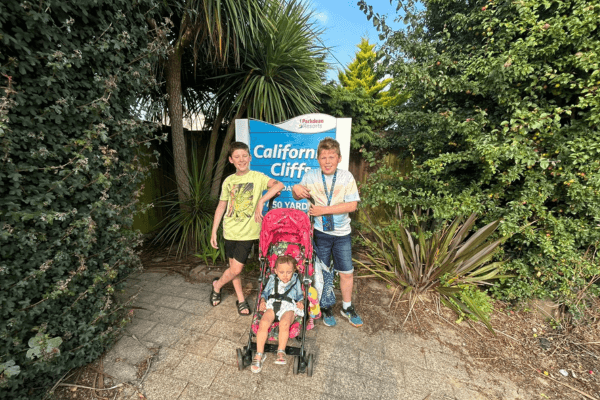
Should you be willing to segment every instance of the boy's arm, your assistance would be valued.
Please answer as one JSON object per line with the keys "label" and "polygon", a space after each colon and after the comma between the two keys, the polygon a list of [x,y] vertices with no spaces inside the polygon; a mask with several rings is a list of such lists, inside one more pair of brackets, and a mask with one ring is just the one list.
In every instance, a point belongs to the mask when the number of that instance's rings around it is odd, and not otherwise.
{"label": "boy's arm", "polygon": [[274,179],[270,179],[267,184],[268,190],[259,200],[254,214],[255,220],[259,224],[262,220],[262,212],[264,205],[268,200],[272,198],[279,192],[284,189],[284,184]]}
{"label": "boy's arm", "polygon": [[300,200],[310,198],[310,193],[307,187],[303,185],[299,184],[297,184],[292,187],[292,195],[295,200]]}
{"label": "boy's arm", "polygon": [[305,173],[304,175],[300,182],[292,187],[292,195],[295,200],[298,200],[307,199],[311,197],[310,193],[307,186],[306,187],[307,181],[307,176]]}
{"label": "boy's arm", "polygon": [[345,202],[340,204],[329,206],[322,206],[310,205],[309,211],[309,215],[314,216],[318,216],[330,214],[341,214],[348,213],[356,211],[358,202],[356,201],[349,202]]}
{"label": "boy's arm", "polygon": [[226,210],[227,205],[227,201],[220,200],[216,209],[213,222],[211,237],[211,246],[216,249],[218,249],[217,233],[222,218]]}
{"label": "boy's arm", "polygon": [[267,184],[268,190],[259,201],[259,202],[263,201],[263,206],[265,202],[270,199],[274,197],[277,193],[281,192],[284,188],[284,184],[274,179],[270,179]]}

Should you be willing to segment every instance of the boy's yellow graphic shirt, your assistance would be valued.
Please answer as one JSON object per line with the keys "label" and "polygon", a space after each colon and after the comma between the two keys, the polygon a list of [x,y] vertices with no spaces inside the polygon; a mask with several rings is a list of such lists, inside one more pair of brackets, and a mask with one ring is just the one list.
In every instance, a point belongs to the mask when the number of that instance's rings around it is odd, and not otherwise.
{"label": "boy's yellow graphic shirt", "polygon": [[254,171],[251,171],[241,176],[233,174],[226,178],[223,184],[220,199],[222,201],[227,201],[227,207],[224,215],[223,224],[223,228],[224,238],[228,240],[254,240],[259,238],[261,225],[254,220],[254,212],[258,202],[262,196],[264,191],[268,188],[269,177],[261,172]]}

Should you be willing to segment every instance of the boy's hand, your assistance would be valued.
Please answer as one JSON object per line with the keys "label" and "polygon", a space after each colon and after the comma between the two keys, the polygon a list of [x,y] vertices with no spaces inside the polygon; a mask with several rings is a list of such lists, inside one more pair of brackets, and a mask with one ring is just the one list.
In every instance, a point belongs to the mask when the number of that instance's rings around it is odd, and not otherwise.
{"label": "boy's hand", "polygon": [[300,199],[311,198],[310,193],[307,187],[299,184],[295,185],[294,185],[292,189],[293,193],[294,196]]}
{"label": "boy's hand", "polygon": [[308,215],[313,216],[319,216],[327,214],[327,213],[325,210],[326,207],[324,206],[317,206],[313,204],[312,203],[309,207]]}
{"label": "boy's hand", "polygon": [[255,210],[254,215],[255,222],[260,223],[262,222],[263,218],[262,213],[264,206],[264,202],[263,202],[259,200],[259,201]]}
{"label": "boy's hand", "polygon": [[296,305],[298,309],[302,310],[304,309],[304,305],[302,301],[298,301]]}
{"label": "boy's hand", "polygon": [[266,303],[264,299],[265,298],[262,298],[259,305],[259,311],[265,311],[266,309]]}
{"label": "boy's hand", "polygon": [[217,233],[212,232],[210,241],[212,248],[218,249]]}

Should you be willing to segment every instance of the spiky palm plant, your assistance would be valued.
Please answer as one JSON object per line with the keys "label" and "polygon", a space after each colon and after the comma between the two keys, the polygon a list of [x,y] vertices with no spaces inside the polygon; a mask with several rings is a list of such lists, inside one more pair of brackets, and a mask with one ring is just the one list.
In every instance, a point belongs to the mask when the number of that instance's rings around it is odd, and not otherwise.
{"label": "spiky palm plant", "polygon": [[[157,96],[156,100],[164,104],[168,114],[172,137],[176,179],[179,199],[183,202],[191,195],[186,174],[189,169],[183,126],[183,117],[187,114],[186,110],[198,109],[198,105],[205,103],[208,87],[205,81],[215,65],[226,68],[229,64],[239,66],[241,58],[240,49],[256,39],[255,33],[264,0],[184,0],[171,2],[157,2],[163,20],[147,19],[151,32],[159,37],[162,42],[167,44],[167,51],[160,54],[159,80],[164,82],[164,90],[167,96]],[[192,74],[185,70],[185,57],[191,55],[192,61]],[[189,83],[192,78],[198,84],[194,86]]]}
{"label": "spiky palm plant", "polygon": [[170,193],[160,202],[161,206],[168,209],[168,214],[166,218],[166,225],[160,230],[153,243],[165,243],[169,245],[169,252],[175,247],[177,259],[191,251],[197,251],[207,237],[210,237],[215,206],[204,185],[206,163],[199,160],[195,150],[191,158],[191,169],[186,176],[189,184],[190,194],[184,201],[180,200],[176,192]]}
{"label": "spiky palm plant", "polygon": [[320,29],[315,25],[313,13],[305,2],[297,0],[284,1],[268,1],[265,5],[257,34],[257,40],[253,41],[244,49],[241,69],[227,75],[227,81],[220,94],[235,94],[234,108],[246,107],[248,116],[274,123],[288,119],[296,115],[315,111],[315,106],[318,102],[318,94],[322,92],[321,73],[327,68],[324,60],[326,48],[319,42]]}
{"label": "spiky palm plant", "polygon": [[268,0],[265,4],[256,34],[257,38],[241,51],[242,62],[240,68],[231,68],[229,72],[218,77],[219,81],[223,82],[216,96],[221,104],[231,104],[228,114],[229,126],[215,169],[215,176],[212,182],[211,196],[216,197],[219,191],[223,169],[226,162],[226,148],[233,138],[234,128],[232,121],[245,115],[250,118],[260,119],[272,123],[281,122],[300,114],[315,112],[319,94],[322,90],[321,77],[326,69],[325,56],[326,48],[321,45],[319,38],[321,31],[314,23],[313,14],[306,2],[299,0],[282,1]]}
{"label": "spiky palm plant", "polygon": [[491,236],[499,226],[500,221],[492,222],[469,235],[476,219],[476,215],[472,214],[463,222],[464,218],[459,217],[451,221],[436,222],[429,226],[413,212],[414,224],[408,227],[400,222],[397,235],[388,233],[384,234],[374,226],[367,214],[369,236],[361,233],[366,245],[365,250],[359,252],[361,259],[355,261],[383,280],[403,288],[401,296],[409,294],[411,310],[418,295],[431,291],[437,292],[443,304],[456,311],[459,315],[468,314],[476,316],[492,331],[488,318],[477,305],[466,296],[460,295],[465,285],[490,285],[491,281],[505,276],[499,275],[499,269],[503,261],[491,262],[499,249],[499,245],[505,241],[507,236],[492,241]]}

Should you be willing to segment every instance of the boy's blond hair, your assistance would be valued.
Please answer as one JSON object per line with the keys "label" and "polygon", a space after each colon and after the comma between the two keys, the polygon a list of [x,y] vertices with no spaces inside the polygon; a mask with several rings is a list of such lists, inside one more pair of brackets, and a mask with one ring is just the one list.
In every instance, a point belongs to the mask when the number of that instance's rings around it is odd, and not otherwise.
{"label": "boy's blond hair", "polygon": [[322,150],[336,150],[337,154],[341,157],[341,154],[340,145],[338,141],[330,137],[326,137],[320,141],[317,150],[317,157],[319,157]]}

